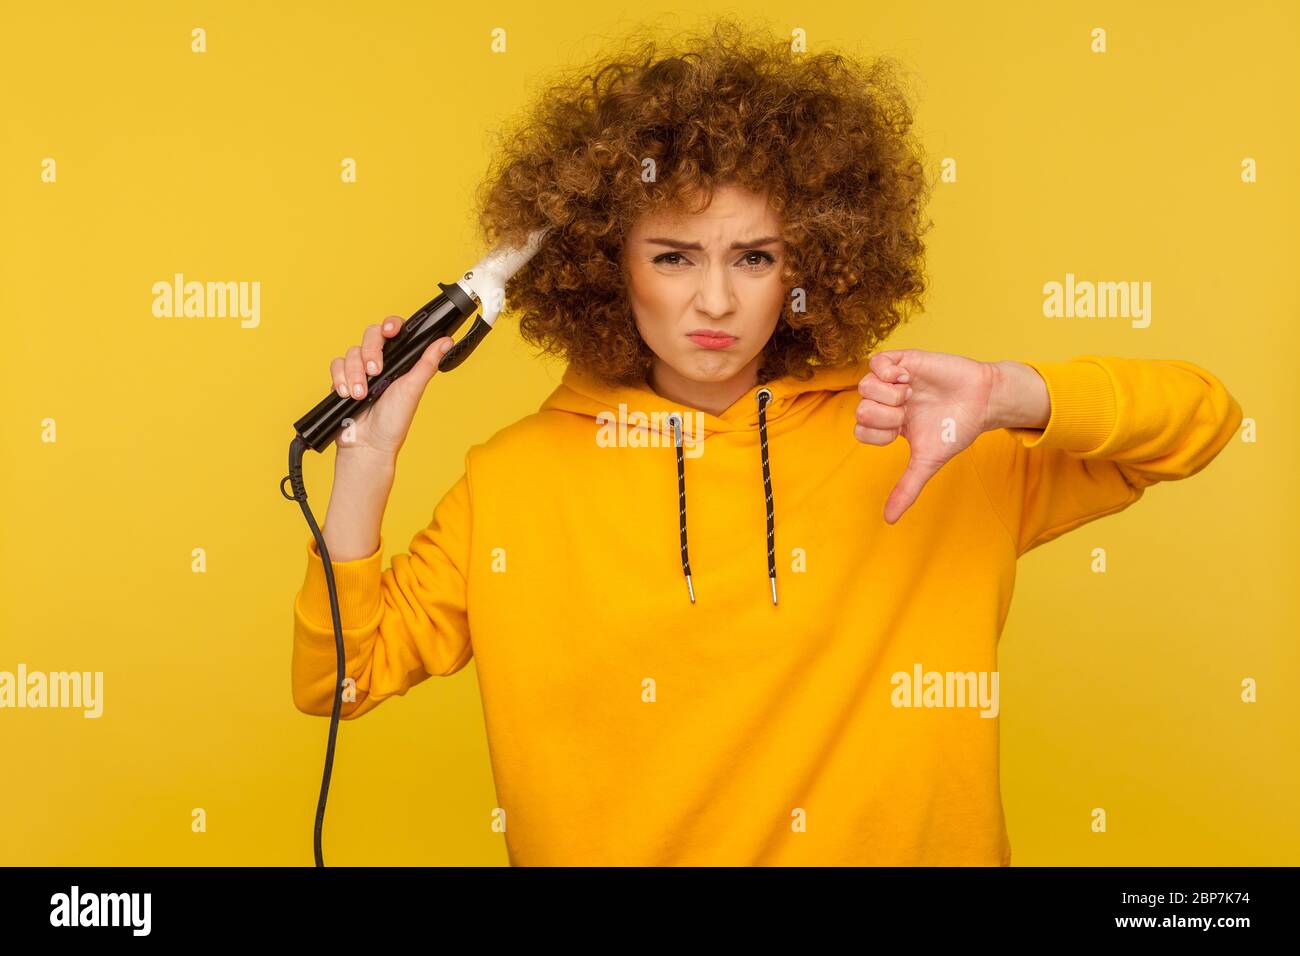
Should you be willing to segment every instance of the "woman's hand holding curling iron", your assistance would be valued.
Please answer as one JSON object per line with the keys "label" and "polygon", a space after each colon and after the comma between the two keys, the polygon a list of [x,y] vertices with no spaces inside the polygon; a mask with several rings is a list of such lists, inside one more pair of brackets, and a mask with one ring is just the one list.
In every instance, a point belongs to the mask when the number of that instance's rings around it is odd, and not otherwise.
{"label": "woman's hand holding curling iron", "polygon": [[984,431],[1002,427],[1044,428],[1050,416],[1050,404],[1044,380],[1032,367],[1016,361],[982,362],[957,355],[913,349],[876,352],[869,361],[871,372],[861,380],[854,436],[866,444],[887,445],[901,435],[910,446],[909,464],[886,501],[883,518],[891,525],[912,505],[929,479]]}
{"label": "woman's hand holding curling iron", "polygon": [[[378,462],[393,463],[405,439],[426,386],[436,372],[439,361],[454,341],[448,336],[429,344],[417,363],[408,372],[391,382],[380,397],[350,422],[346,420],[337,441],[339,456],[367,456]],[[399,333],[404,320],[396,316],[390,316],[380,323],[365,328],[360,345],[351,347],[344,356],[333,359],[330,369],[334,389],[343,397],[364,398],[367,393],[367,379],[383,371],[383,342]]]}
{"label": "woman's hand holding curling iron", "polygon": [[[397,454],[405,440],[424,391],[453,340],[449,335],[431,343],[411,370],[392,381],[378,398],[353,419],[345,419],[337,439],[333,488],[322,530],[332,563],[366,558],[377,551],[382,519],[395,472]],[[342,396],[364,398],[367,393],[367,379],[383,371],[383,343],[398,333],[404,320],[391,315],[382,322],[366,328],[360,345],[351,347],[344,356],[333,359],[330,369],[334,389]]]}

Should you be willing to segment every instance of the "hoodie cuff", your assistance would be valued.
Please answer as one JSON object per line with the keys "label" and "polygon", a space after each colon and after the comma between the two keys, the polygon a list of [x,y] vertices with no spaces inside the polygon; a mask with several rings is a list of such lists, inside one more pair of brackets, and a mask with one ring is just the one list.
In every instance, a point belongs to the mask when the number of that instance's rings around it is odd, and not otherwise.
{"label": "hoodie cuff", "polygon": [[1117,401],[1115,387],[1109,372],[1097,362],[1081,358],[1066,362],[1045,362],[1021,360],[1039,373],[1046,383],[1050,404],[1049,420],[1043,429],[1007,428],[1027,448],[1056,448],[1080,454],[1091,452],[1101,447],[1114,430],[1117,418]]}
{"label": "hoodie cuff", "polygon": [[[331,561],[336,588],[342,627],[346,629],[362,626],[371,621],[381,601],[381,591],[383,540],[381,535],[376,552],[366,557],[343,562]],[[308,559],[305,578],[298,600],[299,612],[310,622],[324,629],[333,631],[333,621],[323,560],[312,535],[307,542]]]}

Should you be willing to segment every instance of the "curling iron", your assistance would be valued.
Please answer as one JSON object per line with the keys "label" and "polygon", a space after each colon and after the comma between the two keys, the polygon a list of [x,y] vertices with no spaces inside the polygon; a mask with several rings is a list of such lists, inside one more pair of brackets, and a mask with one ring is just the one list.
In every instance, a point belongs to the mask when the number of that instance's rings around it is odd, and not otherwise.
{"label": "curling iron", "polygon": [[506,282],[532,257],[548,229],[533,231],[523,248],[505,247],[492,251],[452,284],[437,283],[441,293],[408,318],[395,336],[383,344],[383,368],[378,374],[367,379],[367,392],[363,398],[344,397],[333,391],[293,425],[297,434],[313,451],[322,452],[332,442],[345,419],[355,417],[377,399],[392,381],[409,371],[432,342],[455,333],[480,302],[483,310],[470,329],[442,358],[438,367],[439,371],[449,371],[462,364],[492,329],[503,307]]}
{"label": "curling iron", "polygon": [[[344,422],[353,419],[377,400],[392,381],[409,371],[431,343],[456,332],[480,304],[482,311],[466,334],[439,360],[438,371],[448,371],[461,365],[491,331],[503,307],[506,282],[532,258],[551,227],[534,230],[521,248],[503,246],[488,253],[452,284],[437,283],[441,293],[404,321],[397,334],[383,344],[383,367],[379,373],[367,378],[367,391],[363,398],[345,397],[333,391],[293,425],[296,433],[289,449],[289,473],[280,482],[281,495],[299,503],[314,537],[323,565],[328,589],[336,646],[337,678],[325,762],[314,827],[315,866],[324,867],[321,841],[345,678],[345,657],[340,612],[331,561],[322,533],[308,505],[302,473],[302,457],[307,448],[321,453],[335,440]],[[291,484],[293,495],[285,491],[285,483]]]}

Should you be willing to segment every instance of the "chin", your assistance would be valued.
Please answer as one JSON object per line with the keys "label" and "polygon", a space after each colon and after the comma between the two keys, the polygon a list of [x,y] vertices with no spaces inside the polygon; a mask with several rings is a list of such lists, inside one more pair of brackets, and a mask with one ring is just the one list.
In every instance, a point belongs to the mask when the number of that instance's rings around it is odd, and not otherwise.
{"label": "chin", "polygon": [[749,359],[743,356],[705,350],[701,349],[696,353],[685,357],[683,361],[673,363],[674,369],[682,376],[693,381],[713,383],[725,381],[737,375],[745,366]]}

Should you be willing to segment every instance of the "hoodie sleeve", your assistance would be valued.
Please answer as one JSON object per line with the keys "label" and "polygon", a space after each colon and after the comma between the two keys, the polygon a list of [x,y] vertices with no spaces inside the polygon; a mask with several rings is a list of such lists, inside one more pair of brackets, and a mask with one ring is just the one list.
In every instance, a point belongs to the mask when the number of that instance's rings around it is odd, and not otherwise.
{"label": "hoodie sleeve", "polygon": [[[449,676],[463,667],[472,655],[467,612],[467,582],[470,529],[470,491],[467,471],[436,505],[430,523],[413,537],[408,552],[394,555],[390,567],[381,571],[383,539],[370,557],[331,563],[335,578],[346,656],[345,675],[355,680],[355,701],[349,701],[346,687],[340,715],[343,720],[361,716],[392,695],[400,695],[430,676]],[[337,654],[324,566],[313,536],[308,538],[305,580],[294,602],[294,634],[291,672],[293,700],[298,710],[316,716],[331,716],[337,676]]]}
{"label": "hoodie sleeve", "polygon": [[1048,422],[1043,429],[1001,428],[984,433],[971,445],[975,467],[996,513],[1012,537],[1018,555],[1094,519],[1123,510],[1142,496],[1145,488],[1157,482],[1182,479],[1199,472],[1226,446],[1242,421],[1242,408],[1216,377],[1190,362],[1083,355],[1066,362],[1023,361],[1038,371],[1047,385],[1051,408]]}

